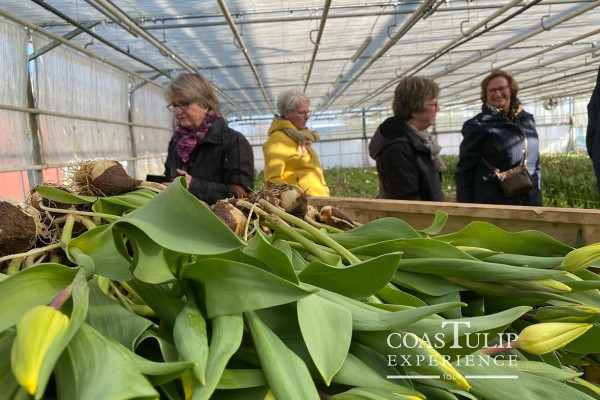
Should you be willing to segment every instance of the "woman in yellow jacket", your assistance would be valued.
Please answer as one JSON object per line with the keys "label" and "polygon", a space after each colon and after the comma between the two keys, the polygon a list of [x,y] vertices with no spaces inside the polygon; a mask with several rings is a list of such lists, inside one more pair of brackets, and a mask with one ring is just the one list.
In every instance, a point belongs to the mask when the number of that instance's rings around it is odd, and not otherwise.
{"label": "woman in yellow jacket", "polygon": [[289,90],[279,95],[277,103],[278,114],[274,118],[268,132],[268,140],[262,145],[265,163],[264,176],[267,184],[276,184],[280,183],[297,184],[310,196],[329,196],[329,189],[326,184],[323,173],[316,151],[312,147],[312,142],[320,140],[317,131],[306,129],[306,124],[310,116],[309,108],[310,101],[306,95],[298,90]]}

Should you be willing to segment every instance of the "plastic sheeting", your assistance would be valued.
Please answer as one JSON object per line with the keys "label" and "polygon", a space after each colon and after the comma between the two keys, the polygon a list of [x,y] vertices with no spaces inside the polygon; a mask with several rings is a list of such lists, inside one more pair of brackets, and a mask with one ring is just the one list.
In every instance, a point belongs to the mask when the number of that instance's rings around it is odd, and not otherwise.
{"label": "plastic sheeting", "polygon": [[[0,20],[0,69],[1,73],[0,96],[0,103],[8,106],[27,107],[27,32],[22,28]],[[5,169],[20,165],[25,165],[31,162],[32,143],[27,121],[28,114],[17,111],[12,111],[0,109],[0,168]]]}

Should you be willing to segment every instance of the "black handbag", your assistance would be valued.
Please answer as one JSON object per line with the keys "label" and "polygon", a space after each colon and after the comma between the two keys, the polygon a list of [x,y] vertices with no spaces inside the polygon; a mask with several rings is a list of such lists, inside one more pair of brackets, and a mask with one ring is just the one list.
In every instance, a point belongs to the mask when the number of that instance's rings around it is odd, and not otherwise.
{"label": "black handbag", "polygon": [[527,137],[524,132],[524,147],[523,154],[524,156],[522,162],[518,165],[505,171],[501,171],[492,165],[482,156],[481,158],[484,163],[498,178],[502,190],[507,197],[515,197],[527,193],[535,187],[534,183],[526,167],[527,151]]}

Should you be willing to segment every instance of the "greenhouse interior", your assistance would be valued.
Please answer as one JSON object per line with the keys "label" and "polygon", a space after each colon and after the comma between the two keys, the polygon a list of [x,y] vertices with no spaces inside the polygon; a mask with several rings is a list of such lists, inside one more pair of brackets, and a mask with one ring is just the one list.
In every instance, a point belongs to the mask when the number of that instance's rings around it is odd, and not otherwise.
{"label": "greenhouse interior", "polygon": [[[600,0],[0,0],[0,399],[527,400],[600,399],[600,192],[589,152],[591,119],[599,120],[590,106],[600,90]],[[192,171],[173,172],[172,157],[193,156],[180,150],[178,115],[194,107],[209,107],[167,91],[182,74],[201,74],[216,95],[225,124],[248,142],[254,186],[228,181],[229,194],[213,203],[194,193]],[[525,139],[522,164],[529,192],[508,193],[499,169],[487,171],[501,197],[525,199],[498,203],[466,199],[458,180],[470,122],[487,107],[505,122],[526,110],[536,122],[517,124]],[[409,199],[384,195],[384,171],[371,150],[386,122],[398,119],[396,89],[412,77],[435,83],[440,91],[424,100],[434,102],[406,118],[412,136],[422,139],[437,187],[433,198]],[[314,135],[307,143],[286,132],[300,150],[318,153],[317,170],[329,195],[311,195],[310,188],[269,181],[266,149],[276,120],[291,124],[288,111],[306,118],[302,127],[294,123],[293,133]],[[483,83],[496,70],[508,72],[517,85],[521,108],[509,115],[493,104],[494,96],[516,90],[504,75]],[[96,188],[96,178],[86,175],[100,166],[123,169],[120,178],[128,189]],[[306,111],[278,108],[278,99],[290,89],[305,96]],[[415,129],[408,119],[434,108],[433,121]],[[352,173],[372,190],[352,187]],[[499,79],[509,84],[494,89],[485,86]],[[528,126],[535,130],[527,153]],[[528,156],[535,153],[538,166],[530,166]],[[534,190],[539,201],[528,203]]]}

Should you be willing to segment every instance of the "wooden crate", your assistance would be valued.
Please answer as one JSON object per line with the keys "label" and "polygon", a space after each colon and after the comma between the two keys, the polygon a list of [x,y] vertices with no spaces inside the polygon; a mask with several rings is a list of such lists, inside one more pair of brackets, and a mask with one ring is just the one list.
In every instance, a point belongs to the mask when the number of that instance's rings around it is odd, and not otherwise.
{"label": "wooden crate", "polygon": [[308,202],[317,207],[328,205],[337,207],[354,220],[363,223],[383,217],[396,217],[402,219],[417,229],[423,229],[430,225],[437,210],[445,211],[448,215],[448,220],[441,233],[450,233],[458,230],[475,220],[489,222],[505,230],[513,232],[528,230],[539,230],[572,247],[576,244],[578,233],[581,232],[583,245],[600,242],[600,210],[541,207],[527,207],[456,203],[369,199],[359,198],[311,197]]}

